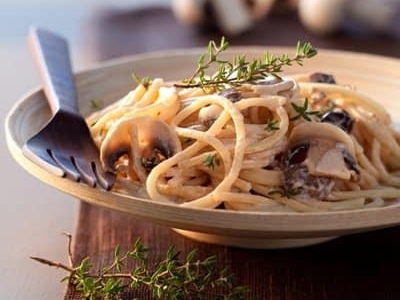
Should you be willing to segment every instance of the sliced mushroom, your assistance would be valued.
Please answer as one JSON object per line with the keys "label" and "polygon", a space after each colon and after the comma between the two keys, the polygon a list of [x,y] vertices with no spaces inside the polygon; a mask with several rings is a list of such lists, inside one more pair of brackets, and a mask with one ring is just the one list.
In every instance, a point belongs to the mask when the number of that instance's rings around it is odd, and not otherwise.
{"label": "sliced mushroom", "polygon": [[285,170],[284,182],[284,186],[285,190],[292,191],[300,191],[301,195],[305,197],[305,198],[309,197],[313,199],[323,200],[327,198],[331,191],[334,185],[334,181],[330,178],[321,176],[314,176],[310,174],[306,166],[302,165],[293,165]]}
{"label": "sliced mushroom", "polygon": [[308,151],[311,145],[307,142],[304,143],[300,144],[290,148],[287,153],[287,154],[283,163],[284,163],[285,168],[288,168],[290,166],[298,164],[304,162],[307,157]]}
{"label": "sliced mushroom", "polygon": [[223,90],[220,92],[218,94],[230,100],[234,103],[242,99],[242,93],[238,90],[234,88],[228,88],[224,90]]}
{"label": "sliced mushroom", "polygon": [[289,137],[289,142],[290,146],[294,146],[308,140],[320,139],[323,138],[332,140],[338,143],[343,143],[349,151],[351,155],[355,156],[355,148],[354,143],[350,136],[338,127],[334,125],[329,123],[309,122],[303,122],[294,127]]}
{"label": "sliced mushroom", "polygon": [[201,124],[205,126],[207,128],[209,128],[220,115],[223,111],[223,109],[221,106],[214,104],[210,104],[210,105],[203,107],[199,110],[198,118]]}
{"label": "sliced mushroom", "polygon": [[303,195],[322,200],[325,199],[332,189],[336,181],[355,181],[359,179],[359,170],[355,158],[355,149],[353,141],[344,131],[329,123],[304,122],[294,127],[289,137],[289,149],[283,157],[284,180],[284,188],[289,190],[294,189],[301,188]]}
{"label": "sliced mushroom", "polygon": [[104,168],[109,171],[116,172],[116,162],[121,156],[127,154],[134,172],[135,172],[141,181],[145,181],[147,175],[151,170],[154,167],[162,161],[172,156],[181,150],[181,146],[179,138],[169,125],[162,120],[152,117],[146,116],[123,120],[114,125],[107,134],[100,148],[100,158]]}
{"label": "sliced mushroom", "polygon": [[315,72],[310,75],[309,78],[311,82],[321,83],[336,84],[336,81],[333,75],[319,72]]}
{"label": "sliced mushroom", "polygon": [[326,112],[327,113],[323,114],[321,118],[321,122],[325,122],[330,123],[337,126],[343,130],[349,133],[352,129],[352,128],[354,121],[350,115],[344,110],[340,109],[334,109],[334,110]]}
{"label": "sliced mushroom", "polygon": [[252,87],[253,91],[261,95],[261,96],[266,95],[279,95],[286,96],[290,97],[291,91],[295,85],[293,81],[291,79],[285,78],[279,78],[274,76],[271,76],[267,77],[263,80],[258,82],[254,85]]}
{"label": "sliced mushroom", "polygon": [[318,139],[311,141],[310,148],[305,164],[308,168],[311,174],[317,176],[325,176],[338,179],[345,180],[350,180],[354,177],[355,178],[354,168],[349,168],[345,160],[343,148],[343,144],[334,142],[331,140]]}
{"label": "sliced mushroom", "polygon": [[260,85],[272,85],[276,84],[281,83],[284,81],[281,77],[270,75],[272,76],[268,76],[261,80],[257,81],[257,84]]}
{"label": "sliced mushroom", "polygon": [[[211,104],[200,109],[198,116],[198,118],[201,124],[208,128],[213,124],[215,120],[219,117],[223,110],[223,108],[218,105],[214,104]],[[228,88],[218,93],[218,95],[222,96],[228,99],[234,103],[242,99],[242,92],[234,88]]]}

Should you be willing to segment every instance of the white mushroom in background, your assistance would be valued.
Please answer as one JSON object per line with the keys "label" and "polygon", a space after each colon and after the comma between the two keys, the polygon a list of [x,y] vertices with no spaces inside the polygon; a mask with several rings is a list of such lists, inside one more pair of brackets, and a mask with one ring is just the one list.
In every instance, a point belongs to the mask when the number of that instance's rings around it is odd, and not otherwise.
{"label": "white mushroom in background", "polygon": [[[243,0],[172,0],[172,9],[177,19],[182,23],[191,25],[204,23],[214,21],[224,34],[231,35],[239,34],[249,29],[253,26],[254,22],[266,16],[272,7],[275,0],[255,0],[250,2]],[[210,7],[217,20],[210,20],[211,15],[206,15],[207,11],[206,6]]]}
{"label": "white mushroom in background", "polygon": [[400,14],[400,0],[318,0],[298,0],[298,8],[300,19],[305,27],[314,33],[323,35],[333,33],[346,25],[357,26],[359,30],[363,30],[366,32],[383,32],[400,36],[400,30],[397,25]]}

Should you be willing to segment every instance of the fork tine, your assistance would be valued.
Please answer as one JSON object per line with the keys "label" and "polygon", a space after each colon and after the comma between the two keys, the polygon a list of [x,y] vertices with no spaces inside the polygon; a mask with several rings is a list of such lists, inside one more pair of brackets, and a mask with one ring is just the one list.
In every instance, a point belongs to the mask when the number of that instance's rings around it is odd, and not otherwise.
{"label": "fork tine", "polygon": [[46,149],[38,147],[35,147],[33,143],[31,141],[27,141],[24,145],[22,150],[23,150],[24,155],[38,165],[48,170],[54,174],[58,176],[63,177],[65,176],[65,171],[57,165],[57,164],[54,160],[49,154]]}
{"label": "fork tine", "polygon": [[81,179],[81,175],[76,170],[76,168],[72,161],[70,157],[67,157],[63,155],[60,155],[60,153],[53,151],[51,151],[51,155],[53,158],[59,165],[69,177],[71,177],[74,181],[78,181]]}
{"label": "fork tine", "polygon": [[94,187],[95,187],[96,183],[96,176],[93,169],[92,162],[86,160],[78,159],[74,156],[74,165],[81,175],[81,179],[86,182],[89,186]]}
{"label": "fork tine", "polygon": [[98,164],[94,164],[94,168],[97,178],[99,185],[106,190],[110,190],[114,184],[116,178],[115,175],[109,172],[105,172],[103,168],[97,163]]}

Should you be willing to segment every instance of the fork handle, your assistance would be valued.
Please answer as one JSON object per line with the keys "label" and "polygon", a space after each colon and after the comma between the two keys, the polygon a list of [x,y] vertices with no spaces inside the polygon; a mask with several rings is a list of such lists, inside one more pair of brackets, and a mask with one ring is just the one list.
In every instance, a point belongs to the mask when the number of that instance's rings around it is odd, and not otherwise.
{"label": "fork handle", "polygon": [[70,58],[69,50],[67,41],[62,37],[44,29],[32,28],[29,33],[28,40],[33,54],[34,60],[44,83],[44,90],[51,109],[54,114],[61,109],[67,111],[75,113],[79,111],[77,96]]}

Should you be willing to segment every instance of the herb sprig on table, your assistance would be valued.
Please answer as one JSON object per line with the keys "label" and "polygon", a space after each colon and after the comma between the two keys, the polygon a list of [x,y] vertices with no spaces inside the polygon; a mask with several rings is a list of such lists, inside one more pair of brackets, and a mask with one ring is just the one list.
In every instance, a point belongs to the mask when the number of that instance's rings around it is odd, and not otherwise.
{"label": "herb sprig on table", "polygon": [[[216,256],[210,256],[203,260],[199,259],[196,250],[191,251],[184,260],[180,260],[180,254],[171,245],[164,258],[159,260],[154,263],[150,263],[150,250],[144,246],[139,238],[129,251],[124,252],[117,246],[114,252],[114,259],[112,263],[98,271],[94,270],[89,257],[84,258],[78,265],[73,264],[71,245],[71,234],[65,234],[68,238],[68,251],[69,265],[37,257],[30,257],[34,260],[47,265],[65,270],[69,274],[61,281],[67,281],[74,286],[76,290],[82,294],[82,299],[92,300],[99,299],[121,299],[121,295],[129,289],[133,290],[145,287],[151,292],[153,299],[203,299],[210,296],[214,299],[229,300],[248,299],[247,295],[249,291],[247,287],[236,285],[234,274],[230,273],[227,268],[222,269],[218,268]],[[126,271],[126,266],[132,263],[136,265],[132,270]]]}
{"label": "herb sprig on table", "polygon": [[[188,88],[191,87],[214,87],[217,89],[221,89],[227,86],[238,86],[247,83],[253,83],[270,75],[279,77],[277,74],[283,71],[283,66],[290,66],[294,64],[302,65],[304,60],[315,56],[317,52],[310,43],[304,43],[298,42],[296,46],[296,52],[292,57],[287,54],[277,55],[265,52],[263,59],[257,59],[247,60],[245,56],[241,55],[234,57],[233,62],[228,61],[220,58],[220,54],[227,50],[229,43],[223,37],[218,45],[215,41],[210,41],[208,45],[208,49],[207,53],[200,56],[197,63],[198,65],[196,70],[192,76],[175,85],[175,86]],[[215,64],[217,71],[211,75],[206,75],[206,70]]]}

